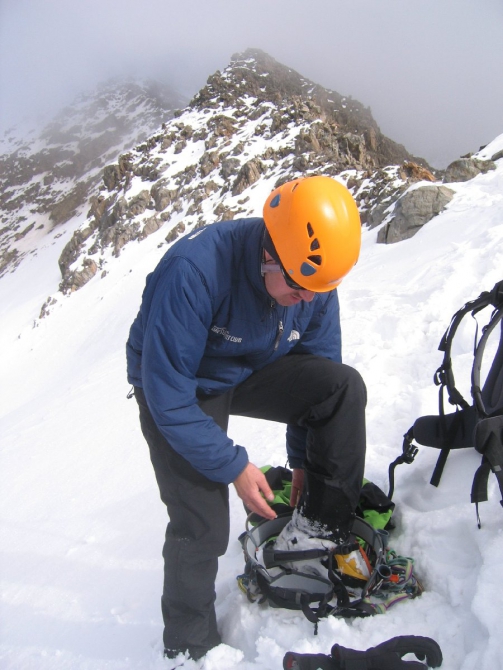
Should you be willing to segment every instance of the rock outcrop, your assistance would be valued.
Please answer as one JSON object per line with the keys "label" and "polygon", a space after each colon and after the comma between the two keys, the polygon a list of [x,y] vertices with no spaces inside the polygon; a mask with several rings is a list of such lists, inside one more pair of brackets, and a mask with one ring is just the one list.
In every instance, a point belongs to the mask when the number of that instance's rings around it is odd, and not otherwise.
{"label": "rock outcrop", "polygon": [[443,179],[444,183],[462,182],[467,181],[475,177],[479,174],[488,172],[488,171],[496,169],[496,165],[494,161],[481,160],[470,157],[464,157],[452,162],[446,169],[445,174]]}
{"label": "rock outcrop", "polygon": [[422,226],[443,211],[454,195],[454,191],[445,186],[432,184],[418,187],[407,192],[398,200],[394,206],[391,220],[382,227],[378,234],[378,242],[392,243],[407,239],[415,235]]}

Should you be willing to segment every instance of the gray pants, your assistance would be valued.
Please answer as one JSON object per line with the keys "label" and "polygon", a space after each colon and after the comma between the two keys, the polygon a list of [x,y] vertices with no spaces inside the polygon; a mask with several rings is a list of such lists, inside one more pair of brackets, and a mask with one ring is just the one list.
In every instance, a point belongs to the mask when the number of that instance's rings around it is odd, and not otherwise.
{"label": "gray pants", "polygon": [[[365,416],[366,390],[360,375],[352,368],[312,355],[288,355],[253,374],[243,383],[222,395],[199,398],[201,410],[213,417],[222,429],[227,430],[229,414],[247,416],[298,426],[306,432],[306,470],[331,489],[343,494],[352,510],[356,507],[363,478],[365,451]],[[187,461],[171,448],[158,429],[148,408],[142,388],[135,388],[135,395],[139,406],[142,431],[150,449],[150,454],[162,500],[166,504],[169,518],[163,552],[164,562],[164,588],[161,602],[164,622],[164,645],[167,650],[188,650],[193,658],[198,658],[220,642],[214,607],[218,557],[225,553],[229,537],[228,486],[209,480],[195,470]]]}

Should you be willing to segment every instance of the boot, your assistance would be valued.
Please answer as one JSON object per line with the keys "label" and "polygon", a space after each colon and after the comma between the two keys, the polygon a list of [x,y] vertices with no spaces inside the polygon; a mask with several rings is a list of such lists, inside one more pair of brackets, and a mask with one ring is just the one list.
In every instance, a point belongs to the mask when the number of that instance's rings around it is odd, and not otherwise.
{"label": "boot", "polygon": [[355,515],[349,499],[341,489],[331,486],[317,474],[306,470],[305,475],[303,493],[300,502],[300,513],[314,525],[318,525],[323,529],[325,537],[328,536],[335,543],[334,558],[337,570],[344,578],[348,578],[353,585],[357,585],[367,581],[371,574],[372,568],[366,555],[356,540],[350,538],[351,531]]}
{"label": "boot", "polygon": [[348,540],[354,520],[354,511],[348,498],[342,490],[331,485],[325,478],[306,469],[304,479],[303,489],[298,506],[301,515],[310,522],[314,527],[318,527],[324,537],[329,537],[337,544],[343,544]]}

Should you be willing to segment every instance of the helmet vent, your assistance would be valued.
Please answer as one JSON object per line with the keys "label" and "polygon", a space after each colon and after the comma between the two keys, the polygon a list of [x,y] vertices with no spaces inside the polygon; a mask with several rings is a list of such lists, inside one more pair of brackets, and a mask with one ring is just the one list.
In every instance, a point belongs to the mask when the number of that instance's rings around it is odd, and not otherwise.
{"label": "helmet vent", "polygon": [[310,255],[312,256],[308,256],[308,260],[317,265],[320,266],[322,262],[322,258],[321,255]]}
{"label": "helmet vent", "polygon": [[311,242],[310,249],[310,251],[315,251],[319,249],[320,249],[320,244],[317,238]]}
{"label": "helmet vent", "polygon": [[307,229],[308,235],[310,238],[313,237],[314,233],[314,231],[311,224],[308,221],[307,225]]}

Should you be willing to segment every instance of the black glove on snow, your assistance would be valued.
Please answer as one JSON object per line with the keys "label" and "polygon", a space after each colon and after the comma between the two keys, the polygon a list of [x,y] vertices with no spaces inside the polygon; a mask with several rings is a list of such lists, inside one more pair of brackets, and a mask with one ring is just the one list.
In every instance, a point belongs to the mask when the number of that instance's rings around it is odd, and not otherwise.
{"label": "black glove on snow", "polygon": [[[288,651],[283,660],[283,670],[424,670],[428,667],[439,667],[442,662],[442,654],[439,646],[432,638],[413,636],[398,636],[365,651],[358,651],[346,648],[336,644],[332,647],[331,656],[320,654],[296,654]],[[405,661],[401,658],[408,653],[412,653],[422,661],[426,659],[427,665],[417,661]]]}
{"label": "black glove on snow", "polygon": [[322,654],[298,654],[291,652],[287,652],[284,657],[283,662],[283,666],[284,670],[335,670],[335,666],[332,657]]}

